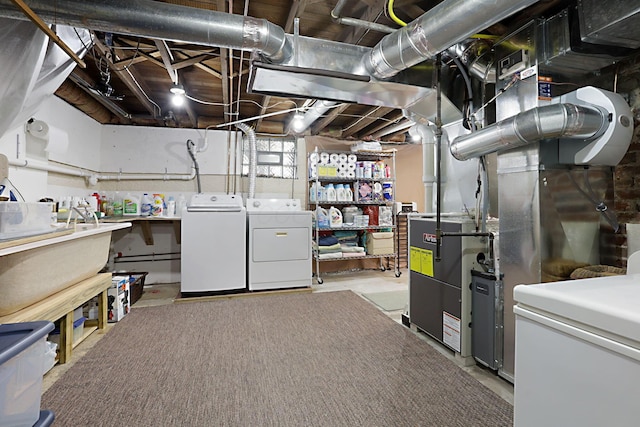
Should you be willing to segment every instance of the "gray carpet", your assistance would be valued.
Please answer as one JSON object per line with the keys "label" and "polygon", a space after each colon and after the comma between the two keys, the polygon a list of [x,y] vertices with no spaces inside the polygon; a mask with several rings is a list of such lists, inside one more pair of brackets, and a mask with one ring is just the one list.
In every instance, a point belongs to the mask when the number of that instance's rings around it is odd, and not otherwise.
{"label": "gray carpet", "polygon": [[396,311],[405,309],[408,302],[408,290],[398,290],[400,291],[395,291],[371,293],[364,293],[361,295],[385,311]]}
{"label": "gray carpet", "polygon": [[55,426],[447,426],[511,426],[512,407],[440,354],[406,328],[394,322],[366,301],[349,291],[341,292],[259,296],[134,309],[71,368],[44,394],[41,407],[53,410],[56,415]]}

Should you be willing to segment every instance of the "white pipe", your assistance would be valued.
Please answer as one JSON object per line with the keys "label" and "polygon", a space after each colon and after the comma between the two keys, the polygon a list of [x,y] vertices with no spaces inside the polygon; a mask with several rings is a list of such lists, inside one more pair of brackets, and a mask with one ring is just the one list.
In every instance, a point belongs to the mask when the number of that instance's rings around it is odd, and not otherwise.
{"label": "white pipe", "polygon": [[66,166],[60,166],[37,160],[27,159],[22,160],[9,160],[9,165],[19,167],[21,167],[66,175],[86,178],[91,185],[95,185],[98,181],[117,180],[161,180],[165,181],[174,180],[191,180],[195,178],[195,171],[193,168],[191,174],[147,174],[137,173],[112,175],[104,174],[100,174],[81,168]]}

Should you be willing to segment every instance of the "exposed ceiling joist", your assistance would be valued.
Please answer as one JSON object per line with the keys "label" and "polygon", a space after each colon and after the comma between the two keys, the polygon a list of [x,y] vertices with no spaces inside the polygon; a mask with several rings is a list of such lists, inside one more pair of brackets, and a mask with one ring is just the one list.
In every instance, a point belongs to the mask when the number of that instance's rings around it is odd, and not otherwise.
{"label": "exposed ceiling joist", "polygon": [[394,109],[390,107],[371,107],[363,116],[363,117],[356,120],[352,123],[344,127],[342,131],[342,136],[346,138],[352,136],[356,134],[361,130],[365,128],[373,123],[380,118],[384,116]]}

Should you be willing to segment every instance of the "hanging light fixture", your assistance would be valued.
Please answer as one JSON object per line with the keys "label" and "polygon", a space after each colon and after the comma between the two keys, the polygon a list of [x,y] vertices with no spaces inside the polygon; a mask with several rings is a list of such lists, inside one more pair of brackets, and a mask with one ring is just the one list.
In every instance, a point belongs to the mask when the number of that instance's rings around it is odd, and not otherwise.
{"label": "hanging light fixture", "polygon": [[184,104],[185,100],[185,90],[183,86],[179,84],[175,84],[171,87],[170,92],[173,94],[172,99],[172,103],[176,106],[181,106]]}

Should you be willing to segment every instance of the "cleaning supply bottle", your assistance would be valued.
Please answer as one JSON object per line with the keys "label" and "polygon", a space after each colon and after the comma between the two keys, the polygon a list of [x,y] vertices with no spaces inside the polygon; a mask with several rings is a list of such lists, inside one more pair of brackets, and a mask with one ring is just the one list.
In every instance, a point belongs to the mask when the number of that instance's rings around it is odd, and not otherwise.
{"label": "cleaning supply bottle", "polygon": [[153,199],[147,194],[149,193],[144,193],[142,197],[140,205],[141,205],[140,212],[141,216],[145,217],[146,216],[151,216],[152,212]]}
{"label": "cleaning supply bottle", "polygon": [[318,228],[329,228],[330,224],[329,220],[329,216],[326,210],[327,209],[321,208],[319,207],[316,212],[317,212],[317,224]]}
{"label": "cleaning supply bottle", "polygon": [[113,203],[113,216],[115,217],[119,217],[123,216],[123,200],[119,193],[119,192],[116,191],[114,196]]}
{"label": "cleaning supply bottle", "polygon": [[186,207],[186,199],[184,195],[180,194],[176,203],[176,216],[180,217],[182,214],[183,209]]}
{"label": "cleaning supply bottle", "polygon": [[154,194],[154,196],[152,208],[152,216],[162,216],[164,211],[164,202],[162,196],[159,194]]}
{"label": "cleaning supply bottle", "polygon": [[343,218],[342,213],[339,209],[332,206],[331,206],[329,210],[330,223],[330,227],[333,228],[342,227],[343,223]]}
{"label": "cleaning supply bottle", "polygon": [[132,196],[131,194],[127,193],[123,200],[123,216],[140,216],[141,211],[140,208],[140,202],[136,196]]}
{"label": "cleaning supply bottle", "polygon": [[167,217],[175,217],[176,215],[176,202],[173,197],[174,196],[169,196],[169,197],[166,204],[167,205],[166,214]]}

